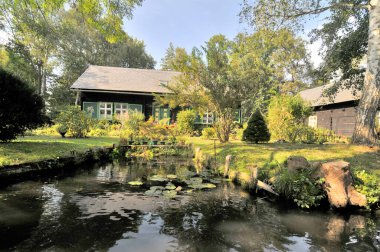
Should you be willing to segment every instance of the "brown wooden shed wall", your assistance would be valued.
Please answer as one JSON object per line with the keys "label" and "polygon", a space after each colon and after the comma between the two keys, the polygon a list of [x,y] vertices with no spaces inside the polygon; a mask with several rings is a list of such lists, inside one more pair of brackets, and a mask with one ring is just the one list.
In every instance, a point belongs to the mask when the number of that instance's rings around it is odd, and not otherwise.
{"label": "brown wooden shed wall", "polygon": [[338,135],[346,136],[351,137],[353,133],[355,125],[356,112],[357,102],[347,102],[346,103],[336,104],[332,104],[327,106],[319,107],[314,108],[314,112],[317,117],[317,128],[323,128],[328,129],[334,131]]}

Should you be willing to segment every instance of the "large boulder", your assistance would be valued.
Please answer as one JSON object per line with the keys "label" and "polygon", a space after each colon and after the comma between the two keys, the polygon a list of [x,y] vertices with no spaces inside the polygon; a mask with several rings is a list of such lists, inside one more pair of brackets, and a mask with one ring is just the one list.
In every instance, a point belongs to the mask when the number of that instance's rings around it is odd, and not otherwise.
{"label": "large boulder", "polygon": [[325,180],[325,190],[327,194],[329,202],[333,207],[338,208],[343,208],[349,205],[362,207],[367,205],[366,196],[362,194],[355,190],[353,186],[353,181],[349,163],[344,161],[334,161],[322,164],[320,168],[320,174]]}
{"label": "large boulder", "polygon": [[291,171],[296,171],[307,168],[310,168],[310,164],[307,160],[307,159],[301,156],[290,156],[285,162],[285,166]]}

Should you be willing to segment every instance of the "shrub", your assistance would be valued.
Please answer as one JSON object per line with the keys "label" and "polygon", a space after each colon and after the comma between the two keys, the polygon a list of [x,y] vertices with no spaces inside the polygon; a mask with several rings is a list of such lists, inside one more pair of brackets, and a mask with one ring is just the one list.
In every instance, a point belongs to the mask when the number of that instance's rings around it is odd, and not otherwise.
{"label": "shrub", "polygon": [[33,90],[24,82],[1,69],[0,70],[0,141],[9,141],[15,139],[18,135],[22,135],[25,131],[34,129],[42,125],[45,119],[44,112],[44,103],[42,99],[39,95],[35,94]]}
{"label": "shrub", "polygon": [[67,134],[68,129],[66,125],[58,125],[57,128],[57,132],[63,137],[65,137],[66,132]]}
{"label": "shrub", "polygon": [[209,139],[216,138],[216,130],[212,127],[207,127],[203,129],[201,135],[202,133],[201,137],[205,139]]}
{"label": "shrub", "polygon": [[141,112],[135,111],[128,111],[128,112],[122,115],[121,115],[119,119],[121,124],[120,131],[120,136],[121,140],[129,139],[131,140],[135,140],[139,133],[139,129],[142,122],[144,122],[145,116]]}
{"label": "shrub", "polygon": [[268,109],[268,127],[271,134],[272,140],[285,140],[291,142],[295,142],[304,128],[304,122],[307,117],[311,115],[312,110],[308,103],[306,103],[299,95],[295,96],[283,95],[281,96],[276,96],[271,98]]}
{"label": "shrub", "polygon": [[310,169],[305,169],[298,171],[290,171],[286,168],[282,168],[275,178],[274,185],[276,191],[281,195],[286,198],[295,202],[299,207],[304,208],[316,207],[320,205],[320,202],[325,196],[322,186],[325,180],[321,179],[317,179],[313,178],[313,171]]}
{"label": "shrub", "polygon": [[58,115],[55,121],[57,123],[67,128],[68,132],[71,136],[79,138],[86,137],[89,131],[90,131],[90,127],[92,123],[92,120],[90,116],[85,112],[81,110],[79,106],[68,106],[67,108]]}
{"label": "shrub", "polygon": [[259,142],[268,142],[270,138],[270,134],[268,128],[264,119],[260,111],[256,110],[250,118],[248,122],[247,128],[244,131],[242,140],[245,141],[258,143]]}
{"label": "shrub", "polygon": [[365,170],[358,170],[360,171],[355,171],[353,172],[354,178],[354,185],[355,187],[358,191],[366,196],[367,200],[369,206],[376,204],[378,204],[380,199],[380,181],[379,177],[375,174],[372,173]]}
{"label": "shrub", "polygon": [[178,130],[180,134],[185,134],[189,135],[192,134],[195,129],[195,127],[196,113],[192,110],[181,110],[177,115],[177,124]]}
{"label": "shrub", "polygon": [[57,129],[59,125],[55,125],[49,126],[46,125],[46,126],[38,128],[32,131],[32,135],[46,135],[55,136],[59,135],[59,133]]}

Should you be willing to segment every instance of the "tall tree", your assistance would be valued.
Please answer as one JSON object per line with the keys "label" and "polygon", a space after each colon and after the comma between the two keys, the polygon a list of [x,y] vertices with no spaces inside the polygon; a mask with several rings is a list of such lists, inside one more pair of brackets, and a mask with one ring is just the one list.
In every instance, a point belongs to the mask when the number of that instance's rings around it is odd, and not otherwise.
{"label": "tall tree", "polygon": [[[367,63],[362,92],[362,96],[358,108],[355,129],[353,136],[353,143],[362,143],[369,144],[377,142],[375,131],[375,119],[380,100],[380,0],[328,0],[324,1],[318,0],[294,0],[290,1],[280,0],[259,0],[252,2],[248,0],[244,0],[244,6],[241,15],[247,19],[251,25],[256,27],[267,26],[276,27],[287,26],[294,27],[301,24],[300,22],[305,16],[318,14],[329,11],[333,13],[332,18],[341,17],[332,22],[336,27],[343,27],[342,23],[349,20],[351,17],[355,27],[355,21],[358,27],[366,24],[366,14],[368,17],[368,32],[367,41],[368,45],[367,56]],[[341,33],[330,33],[327,39],[331,39],[342,37]],[[360,55],[360,51],[364,47],[356,47],[356,55]],[[334,31],[334,26],[325,26],[324,29]],[[342,56],[341,61],[355,58]],[[363,29],[362,33],[355,36],[349,36],[352,38],[363,36]],[[333,15],[338,12],[341,15]],[[363,12],[365,15],[358,15]],[[334,63],[341,63],[339,60]],[[354,29],[358,32],[360,30]],[[338,57],[331,57],[336,59]]]}
{"label": "tall tree", "polygon": [[268,95],[271,89],[277,92],[286,92],[282,90],[284,80],[292,80],[289,76],[292,72],[295,80],[301,80],[300,74],[291,71],[291,63],[304,64],[306,55],[298,52],[306,51],[302,46],[302,41],[295,38],[287,29],[278,34],[264,29],[252,35],[240,34],[232,41],[221,35],[214,36],[200,49],[194,49],[190,55],[182,48],[169,48],[165,63],[170,68],[184,73],[173,82],[166,85],[173,93],[161,99],[157,97],[159,102],[168,104],[172,107],[180,106],[185,107],[192,107],[200,113],[209,112],[215,113],[217,120],[215,124],[220,142],[228,142],[231,126],[235,118],[235,113],[243,104],[246,109],[252,111],[252,97],[258,97],[262,94]]}
{"label": "tall tree", "polygon": [[[83,17],[86,24],[91,26],[104,35],[108,42],[113,43],[123,39],[124,34],[122,27],[124,17],[130,18],[132,15],[132,11],[136,6],[141,4],[143,0],[102,0],[98,1],[88,0],[73,1],[69,0],[32,0],[26,1],[0,0],[0,18],[1,26],[5,28],[10,35],[10,42],[8,46],[8,50],[17,51],[17,54],[23,53],[22,58],[33,70],[37,74],[28,77],[35,79],[30,83],[34,83],[38,93],[45,95],[47,88],[47,78],[52,75],[52,71],[55,62],[54,59],[60,37],[58,31],[62,21],[60,13],[67,11],[73,10]],[[14,67],[19,70],[15,73],[22,77],[28,73],[21,73],[22,68]]]}
{"label": "tall tree", "polygon": [[150,55],[146,53],[144,42],[131,37],[123,31],[122,34],[124,36],[114,43],[110,43],[104,34],[91,25],[87,24],[82,15],[75,11],[71,10],[63,13],[61,18],[62,22],[58,30],[60,35],[60,39],[57,46],[58,50],[55,58],[58,63],[58,68],[61,69],[59,76],[55,80],[50,89],[49,106],[53,116],[65,106],[74,101],[73,95],[69,89],[72,84],[85,70],[89,64],[96,65],[102,65],[120,67],[145,68],[153,68],[155,64],[154,60]]}

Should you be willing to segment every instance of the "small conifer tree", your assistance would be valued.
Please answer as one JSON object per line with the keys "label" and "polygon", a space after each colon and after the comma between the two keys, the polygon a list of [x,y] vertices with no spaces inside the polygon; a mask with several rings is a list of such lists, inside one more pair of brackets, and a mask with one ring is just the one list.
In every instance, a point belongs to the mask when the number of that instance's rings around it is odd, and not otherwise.
{"label": "small conifer tree", "polygon": [[248,127],[244,130],[243,135],[243,141],[258,143],[259,142],[268,142],[270,138],[270,134],[268,128],[264,119],[263,116],[259,110],[256,110],[250,118],[248,122]]}

